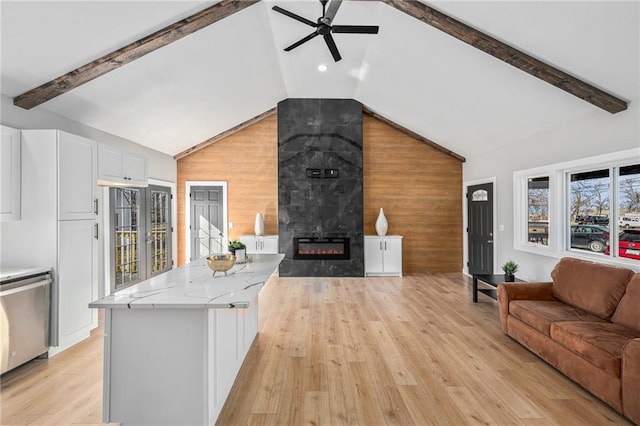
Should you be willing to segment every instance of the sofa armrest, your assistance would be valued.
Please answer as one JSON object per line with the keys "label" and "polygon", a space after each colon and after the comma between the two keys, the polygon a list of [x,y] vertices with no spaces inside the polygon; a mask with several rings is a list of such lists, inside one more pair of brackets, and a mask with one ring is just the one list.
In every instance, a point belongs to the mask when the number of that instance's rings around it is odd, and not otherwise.
{"label": "sofa armrest", "polygon": [[622,392],[622,402],[623,414],[636,424],[640,424],[640,338],[636,338],[626,343],[623,349],[622,356],[621,372]]}
{"label": "sofa armrest", "polygon": [[554,300],[552,289],[552,282],[532,282],[530,283],[500,283],[497,288],[497,296],[499,311],[501,325],[503,332],[507,333],[507,318],[509,314],[509,303],[513,300]]}

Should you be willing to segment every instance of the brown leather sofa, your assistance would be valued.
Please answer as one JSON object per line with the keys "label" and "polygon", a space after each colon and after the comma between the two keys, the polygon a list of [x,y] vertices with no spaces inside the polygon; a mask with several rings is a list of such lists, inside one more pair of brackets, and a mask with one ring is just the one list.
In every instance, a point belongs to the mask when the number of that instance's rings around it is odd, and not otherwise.
{"label": "brown leather sofa", "polygon": [[570,258],[562,258],[551,273],[553,282],[527,283],[506,283],[498,285],[498,300],[501,325],[504,332],[635,423],[640,425],[640,274],[627,269]]}

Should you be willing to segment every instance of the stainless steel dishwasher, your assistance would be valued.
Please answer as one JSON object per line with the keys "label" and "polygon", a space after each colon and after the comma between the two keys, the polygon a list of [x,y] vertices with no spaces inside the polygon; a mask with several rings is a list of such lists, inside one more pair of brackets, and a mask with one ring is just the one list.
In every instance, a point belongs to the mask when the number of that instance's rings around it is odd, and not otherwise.
{"label": "stainless steel dishwasher", "polygon": [[0,278],[0,375],[28,361],[47,353],[49,345],[50,296],[51,278],[50,271],[34,268],[20,270],[2,271]]}

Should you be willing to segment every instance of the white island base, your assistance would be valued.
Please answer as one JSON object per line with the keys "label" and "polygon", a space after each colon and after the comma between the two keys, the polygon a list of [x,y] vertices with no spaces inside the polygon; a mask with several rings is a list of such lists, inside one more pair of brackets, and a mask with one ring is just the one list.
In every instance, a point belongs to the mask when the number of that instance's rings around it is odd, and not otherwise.
{"label": "white island base", "polygon": [[103,421],[132,425],[197,425],[214,424],[223,406],[245,357],[258,331],[258,292],[282,259],[283,255],[260,255],[251,264],[234,266],[227,278],[221,275],[213,278],[203,261],[198,261],[92,303],[91,307],[105,309]]}

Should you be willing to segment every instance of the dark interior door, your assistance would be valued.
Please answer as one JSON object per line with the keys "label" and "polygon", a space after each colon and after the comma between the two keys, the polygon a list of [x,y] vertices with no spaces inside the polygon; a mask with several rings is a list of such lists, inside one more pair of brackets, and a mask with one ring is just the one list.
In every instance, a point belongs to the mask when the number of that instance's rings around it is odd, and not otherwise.
{"label": "dark interior door", "polygon": [[191,221],[190,225],[191,237],[191,261],[195,260],[213,253],[225,253],[227,248],[223,247],[223,193],[222,186],[193,186],[190,193],[191,205]]}
{"label": "dark interior door", "polygon": [[470,274],[493,274],[493,183],[468,186],[467,198],[468,206],[468,269]]}

